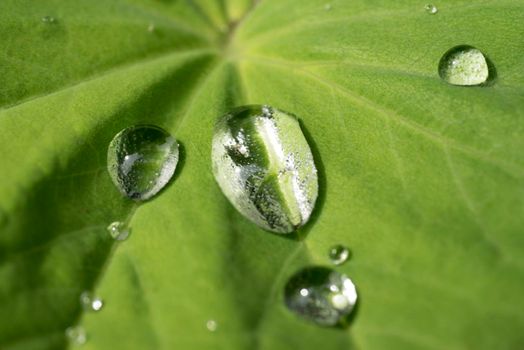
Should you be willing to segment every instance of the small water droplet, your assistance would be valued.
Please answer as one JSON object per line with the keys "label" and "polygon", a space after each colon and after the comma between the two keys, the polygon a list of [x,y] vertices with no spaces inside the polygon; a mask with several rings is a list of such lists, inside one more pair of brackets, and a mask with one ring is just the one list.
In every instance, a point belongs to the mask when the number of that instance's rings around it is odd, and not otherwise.
{"label": "small water droplet", "polygon": [[425,9],[427,13],[432,14],[436,14],[438,13],[438,9],[435,5],[431,4],[427,4],[426,6],[425,4]]}
{"label": "small water droplet", "polygon": [[117,221],[112,223],[107,227],[107,229],[112,238],[118,241],[122,241],[127,239],[128,238],[130,234],[130,230],[124,223]]}
{"label": "small water droplet", "polygon": [[76,345],[82,345],[86,343],[87,339],[87,335],[83,327],[79,326],[71,326],[73,327],[68,327],[65,332],[66,337],[68,338],[70,342]]}
{"label": "small water droplet", "polygon": [[56,23],[56,19],[54,17],[50,16],[45,16],[43,17],[42,18],[42,22],[51,24],[52,23]]}
{"label": "small water droplet", "polygon": [[222,117],[215,126],[212,151],[213,171],[216,180],[225,195],[240,213],[264,229],[279,233],[291,233],[308,221],[314,207],[318,192],[317,172],[311,151],[297,119],[289,114],[268,106],[244,106],[236,109]]}
{"label": "small water droplet", "polygon": [[80,298],[80,302],[84,310],[93,311],[100,311],[103,307],[104,304],[102,300],[98,297],[94,297],[91,292],[87,291],[85,291],[81,293]]}
{"label": "small water droplet", "polygon": [[206,322],[206,327],[209,331],[214,332],[217,330],[218,326],[217,322],[214,320],[211,319]]}
{"label": "small water droplet", "polygon": [[347,261],[350,255],[350,252],[348,248],[342,245],[335,245],[330,248],[328,253],[329,257],[332,263],[336,265],[340,265]]}
{"label": "small water droplet", "polygon": [[330,11],[332,9],[332,5],[330,4],[325,4],[324,8],[326,11]]}
{"label": "small water droplet", "polygon": [[351,280],[346,276],[328,268],[322,267],[309,267],[301,270],[292,276],[287,283],[285,287],[284,297],[286,306],[292,311],[303,318],[323,326],[334,326],[342,322],[352,311],[357,301],[357,294],[355,286]]}
{"label": "small water droplet", "polygon": [[489,67],[485,56],[481,51],[473,47],[465,45],[460,45],[449,50],[444,54],[439,63],[439,74],[441,78],[450,84],[464,86],[473,86],[483,84],[488,80],[489,74]]}
{"label": "small water droplet", "polygon": [[174,174],[178,161],[179,149],[178,144],[174,138],[164,130],[156,126],[150,125],[139,125],[124,129],[115,136],[108,147],[108,170],[114,183],[121,193],[134,200],[141,201],[149,199],[159,192],[169,181]]}
{"label": "small water droplet", "polygon": [[154,24],[152,23],[149,24],[147,29],[149,33],[153,33],[154,32],[156,28]]}

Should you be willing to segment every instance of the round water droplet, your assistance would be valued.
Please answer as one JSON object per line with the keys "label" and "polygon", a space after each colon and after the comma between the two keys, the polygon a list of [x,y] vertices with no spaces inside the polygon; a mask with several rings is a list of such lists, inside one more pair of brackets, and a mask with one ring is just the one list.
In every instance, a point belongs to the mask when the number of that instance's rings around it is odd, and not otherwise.
{"label": "round water droplet", "polygon": [[217,322],[216,321],[211,319],[206,322],[206,327],[209,331],[214,332],[217,330],[218,326]]}
{"label": "round water droplet", "polygon": [[118,241],[122,241],[127,239],[128,238],[130,234],[130,230],[124,223],[117,221],[112,223],[107,227],[107,229],[112,238]]}
{"label": "round water droplet", "polygon": [[334,245],[336,246],[332,246],[329,250],[329,258],[333,264],[338,265],[340,265],[347,261],[350,255],[350,252],[348,248],[342,245]]}
{"label": "round water droplet", "polygon": [[43,17],[42,18],[42,22],[47,23],[55,23],[56,21],[56,19],[54,17],[50,16],[45,16]]}
{"label": "round water droplet", "polygon": [[435,5],[431,4],[427,4],[426,6],[425,4],[425,9],[427,13],[432,14],[434,14],[438,13],[438,9]]}
{"label": "round water droplet", "polygon": [[87,335],[83,327],[79,326],[71,326],[73,327],[68,327],[65,332],[66,337],[67,337],[72,344],[78,345],[82,345],[86,343],[87,339]]}
{"label": "round water droplet", "polygon": [[441,59],[439,65],[439,74],[441,78],[450,84],[464,86],[471,86],[483,84],[487,81],[489,74],[489,68],[484,54],[479,50],[473,47],[465,45],[461,45],[448,50]]}
{"label": "round water droplet", "polygon": [[286,305],[289,309],[303,318],[323,326],[334,326],[338,324],[351,313],[357,300],[357,294],[355,286],[351,280],[346,276],[328,268],[322,267],[310,267],[302,270],[292,276],[286,284],[284,296]]}
{"label": "round water droplet", "polygon": [[175,171],[178,160],[179,151],[178,144],[174,138],[164,130],[156,126],[148,125],[139,125],[124,129],[115,136],[108,147],[108,168],[111,178],[121,193],[132,199],[139,201],[147,200],[156,194],[169,182]]}
{"label": "round water droplet", "polygon": [[98,297],[94,297],[89,291],[85,291],[81,293],[80,298],[80,302],[84,310],[93,311],[100,311],[102,308],[104,304],[102,300]]}
{"label": "round water droplet", "polygon": [[332,9],[332,5],[330,4],[326,4],[325,3],[324,8],[326,11],[330,11]]}
{"label": "round water droplet", "polygon": [[307,222],[313,210],[318,193],[318,179],[312,153],[298,121],[294,116],[268,106],[244,106],[236,109],[222,117],[215,126],[212,149],[213,172],[216,180],[225,195],[240,213],[264,229],[279,233],[290,233]]}
{"label": "round water droplet", "polygon": [[151,22],[148,26],[147,30],[149,31],[147,32],[153,33],[155,30],[156,29],[154,24],[152,23]]}

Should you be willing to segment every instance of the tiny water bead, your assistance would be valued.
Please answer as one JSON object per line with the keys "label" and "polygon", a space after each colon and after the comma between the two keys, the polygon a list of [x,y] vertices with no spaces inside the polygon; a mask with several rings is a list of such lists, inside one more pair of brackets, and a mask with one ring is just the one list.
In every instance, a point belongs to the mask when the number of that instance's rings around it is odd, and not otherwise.
{"label": "tiny water bead", "polygon": [[471,46],[465,45],[459,45],[447,51],[440,60],[438,70],[441,78],[450,84],[464,86],[473,86],[483,84],[488,80],[489,74],[489,67],[485,56],[481,51]]}
{"label": "tiny water bead", "polygon": [[268,106],[251,105],[237,108],[219,119],[215,127],[212,145],[212,162],[214,176],[224,194],[239,212],[262,228],[277,233],[291,233],[308,221],[313,210],[318,193],[317,171],[311,150],[302,131],[298,120],[294,116]]}
{"label": "tiny water bead", "polygon": [[112,223],[107,227],[107,229],[112,238],[118,241],[122,241],[127,239],[129,237],[130,233],[130,229],[122,222],[117,221]]}
{"label": "tiny water bead", "polygon": [[56,23],[56,19],[54,17],[50,16],[45,16],[43,17],[42,18],[42,22],[51,24],[52,23]]}
{"label": "tiny water bead", "polygon": [[328,253],[330,261],[334,264],[336,265],[340,265],[347,261],[348,260],[350,256],[350,252],[348,248],[342,245],[335,245],[330,248]]}
{"label": "tiny water bead", "polygon": [[427,4],[426,6],[425,4],[425,11],[430,14],[436,14],[438,13],[438,9],[435,5],[431,4]]}
{"label": "tiny water bead", "polygon": [[206,328],[211,332],[215,332],[217,330],[218,326],[217,322],[215,320],[211,319],[206,322]]}
{"label": "tiny water bead", "polygon": [[71,326],[73,327],[68,327],[65,332],[66,337],[67,337],[72,344],[78,345],[82,345],[86,343],[87,339],[87,335],[83,327],[79,326]]}
{"label": "tiny water bead", "polygon": [[94,297],[89,291],[85,291],[81,293],[80,298],[80,302],[84,310],[93,311],[100,311],[104,305],[103,301],[98,297]]}
{"label": "tiny water bead", "polygon": [[143,201],[149,199],[159,192],[170,180],[174,173],[178,162],[179,152],[178,142],[167,132],[159,127],[151,125],[139,125],[124,129],[115,136],[108,147],[108,170],[113,182],[123,195],[137,201]]}
{"label": "tiny water bead", "polygon": [[318,267],[309,267],[299,271],[289,279],[285,287],[284,294],[285,305],[293,312],[305,319],[322,326],[334,326],[341,323],[352,311],[357,301],[357,294],[355,286],[348,277],[329,268],[316,266]]}

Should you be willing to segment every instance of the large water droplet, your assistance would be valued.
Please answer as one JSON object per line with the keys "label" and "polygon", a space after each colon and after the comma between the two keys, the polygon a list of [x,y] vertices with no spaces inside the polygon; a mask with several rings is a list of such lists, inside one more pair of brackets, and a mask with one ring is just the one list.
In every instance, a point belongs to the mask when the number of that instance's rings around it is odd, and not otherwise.
{"label": "large water droplet", "polygon": [[122,193],[132,199],[140,201],[147,200],[156,194],[169,182],[175,171],[179,153],[178,144],[174,138],[164,130],[156,126],[148,125],[139,125],[124,129],[115,136],[108,147],[108,169],[113,182]]}
{"label": "large water droplet", "polygon": [[347,261],[350,256],[350,252],[348,248],[342,245],[334,245],[336,246],[332,246],[329,250],[329,258],[333,264],[338,265],[340,265]]}
{"label": "large water droplet", "polygon": [[432,14],[434,14],[438,13],[438,9],[435,5],[431,4],[427,4],[426,6],[425,4],[425,9],[427,13]]}
{"label": "large water droplet", "polygon": [[351,280],[346,276],[328,268],[322,267],[311,267],[301,270],[290,278],[285,287],[285,303],[288,308],[303,318],[323,326],[333,326],[341,323],[352,311],[357,300],[357,294],[355,286]]}
{"label": "large water droplet", "polygon": [[439,65],[439,74],[442,79],[449,83],[454,85],[469,86],[479,85],[484,83],[487,81],[489,74],[489,68],[484,54],[479,50],[473,47],[465,45],[461,45],[453,48],[446,52],[441,59]]}
{"label": "large water droplet", "polygon": [[73,327],[68,327],[65,332],[66,337],[68,338],[71,343],[77,345],[81,345],[85,344],[87,340],[87,336],[85,331],[83,327],[79,326],[71,326]]}
{"label": "large water droplet", "polygon": [[122,241],[125,240],[129,237],[130,233],[130,229],[122,222],[117,221],[112,223],[107,227],[107,229],[112,238],[118,241]]}
{"label": "large water droplet", "polygon": [[264,229],[279,233],[290,233],[307,222],[314,207],[318,192],[317,172],[311,151],[297,119],[291,115],[268,106],[244,106],[236,109],[222,117],[216,124],[212,149],[213,171],[216,180],[225,195],[239,212]]}
{"label": "large water droplet", "polygon": [[87,291],[85,291],[81,293],[80,298],[80,302],[82,306],[85,310],[92,311],[100,311],[102,308],[104,304],[102,300],[98,297],[93,296],[91,292]]}

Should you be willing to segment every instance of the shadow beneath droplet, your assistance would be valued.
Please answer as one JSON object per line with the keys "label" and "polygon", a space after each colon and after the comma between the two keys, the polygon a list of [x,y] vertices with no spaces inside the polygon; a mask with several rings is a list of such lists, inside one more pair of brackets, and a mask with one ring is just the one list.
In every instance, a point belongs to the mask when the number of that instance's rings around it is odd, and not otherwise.
{"label": "shadow beneath droplet", "polygon": [[291,235],[287,235],[288,238],[294,239],[300,241],[304,240],[308,235],[318,219],[324,206],[327,188],[327,184],[325,168],[317,145],[309,131],[302,120],[297,118],[302,131],[311,149],[313,156],[315,165],[317,169],[318,181],[318,196],[315,205],[315,207],[308,222]]}
{"label": "shadow beneath droplet", "polygon": [[491,59],[486,55],[484,55],[485,57],[488,68],[488,77],[487,81],[481,86],[493,86],[496,82],[498,79],[498,73],[495,65]]}

